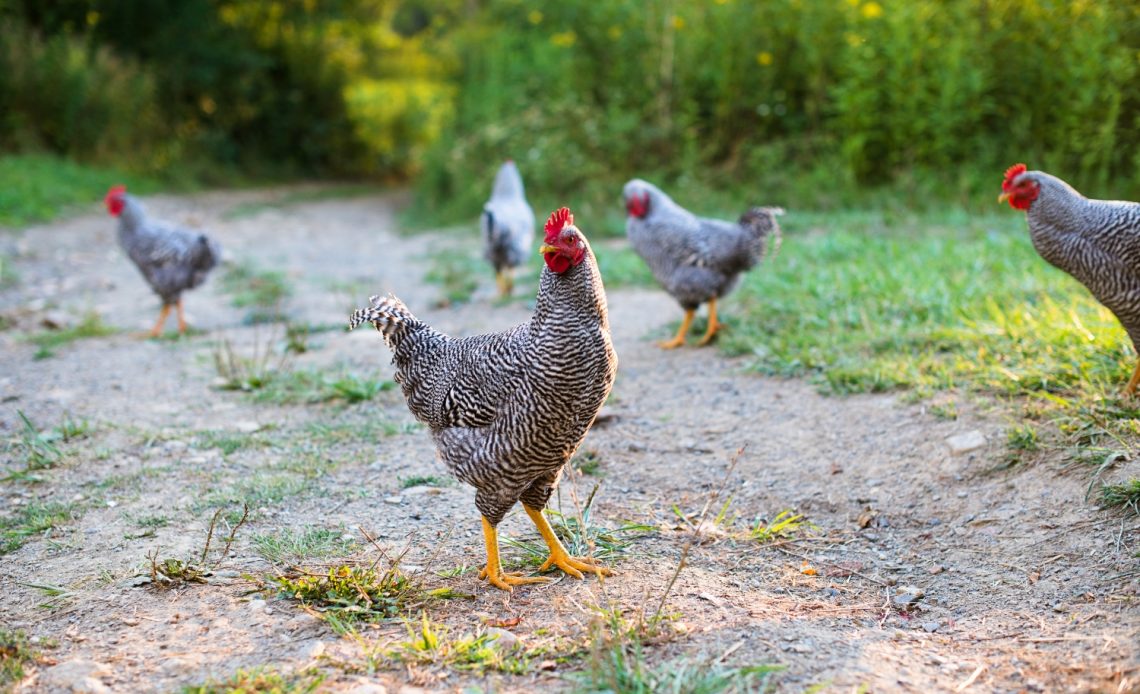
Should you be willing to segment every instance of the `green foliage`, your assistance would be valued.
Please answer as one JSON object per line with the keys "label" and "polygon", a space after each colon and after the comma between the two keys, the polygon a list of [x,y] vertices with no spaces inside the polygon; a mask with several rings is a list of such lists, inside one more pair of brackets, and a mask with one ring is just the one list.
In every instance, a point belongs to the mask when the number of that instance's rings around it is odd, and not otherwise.
{"label": "green foliage", "polygon": [[349,404],[370,401],[380,393],[395,388],[395,382],[364,377],[350,372],[331,374],[315,370],[295,370],[282,375],[269,383],[253,395],[257,402],[279,404],[320,403],[341,400]]}
{"label": "green foliage", "polygon": [[228,266],[220,279],[222,291],[231,295],[231,302],[235,307],[251,309],[245,319],[248,324],[255,324],[282,321],[286,319],[282,312],[285,303],[292,294],[293,289],[284,272],[272,270],[262,270],[248,263]]}
{"label": "green foliage", "polygon": [[353,552],[357,544],[351,539],[345,539],[345,531],[341,529],[320,528],[312,526],[305,526],[301,529],[283,528],[276,531],[254,535],[252,541],[258,553],[265,559],[273,564],[296,563],[306,559],[339,556]]}
{"label": "green foliage", "polygon": [[8,554],[18,549],[31,538],[76,518],[76,511],[71,505],[55,502],[34,502],[19,508],[14,515],[0,518],[0,555]]}
{"label": "green foliage", "polygon": [[489,267],[472,254],[464,252],[460,249],[451,248],[434,252],[429,257],[429,268],[424,278],[427,283],[439,286],[443,294],[439,301],[439,305],[444,306],[466,303],[478,286],[478,278],[488,273]]}
{"label": "green foliage", "polygon": [[37,470],[55,467],[62,460],[63,454],[54,442],[57,437],[39,431],[21,409],[16,411],[22,422],[23,428],[19,438],[13,446],[21,452],[27,470]]}
{"label": "green foliage", "polygon": [[[92,204],[100,201],[112,183],[124,183],[133,191],[143,193],[155,191],[159,184],[151,178],[128,173],[120,169],[81,164],[54,156],[39,154],[0,155],[0,226],[21,227],[32,223],[50,220],[64,210]],[[113,221],[108,221],[109,228],[113,228]]]}
{"label": "green foliage", "polygon": [[1106,507],[1123,506],[1131,509],[1140,515],[1140,479],[1134,478],[1123,483],[1104,485],[1102,489],[1101,503]]}
{"label": "green foliage", "polygon": [[323,612],[332,612],[340,622],[367,621],[397,617],[432,597],[396,567],[385,570],[341,565],[329,569],[326,575],[307,574],[297,577],[278,576],[270,578],[282,594]]}
{"label": "green foliage", "polygon": [[759,520],[749,533],[751,539],[762,544],[781,539],[788,539],[796,536],[806,524],[803,520],[803,516],[790,510],[785,510],[776,515],[771,521]]}
{"label": "green foliage", "polygon": [[514,674],[524,674],[529,670],[530,659],[525,651],[513,652],[496,644],[497,636],[481,631],[475,633],[453,636],[445,625],[433,623],[424,612],[420,622],[414,629],[411,622],[407,624],[408,638],[369,657],[374,665],[387,661],[440,666],[483,673],[490,670]]}
{"label": "green foliage", "polygon": [[0,687],[6,687],[23,679],[25,675],[24,666],[40,661],[41,655],[37,649],[32,646],[25,632],[0,628]]}
{"label": "green foliage", "polygon": [[85,314],[80,322],[76,325],[58,330],[47,331],[30,336],[29,341],[39,347],[41,351],[36,354],[36,359],[49,357],[54,355],[53,349],[78,340],[112,335],[117,332],[115,328],[104,323],[100,315],[92,310]]}
{"label": "green foliage", "polygon": [[314,670],[307,670],[285,675],[270,666],[246,670],[239,670],[222,682],[210,682],[200,685],[186,686],[181,690],[182,694],[311,694],[317,691],[326,676]]}

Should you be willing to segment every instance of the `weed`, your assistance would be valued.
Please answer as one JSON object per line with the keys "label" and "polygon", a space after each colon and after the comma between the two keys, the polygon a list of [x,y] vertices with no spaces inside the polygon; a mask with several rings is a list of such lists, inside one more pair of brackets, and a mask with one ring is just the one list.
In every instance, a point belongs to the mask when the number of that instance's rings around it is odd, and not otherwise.
{"label": "weed", "polygon": [[239,390],[248,392],[261,390],[288,371],[291,354],[287,351],[275,352],[272,340],[267,340],[263,345],[256,337],[249,356],[238,355],[228,339],[223,338],[214,346],[213,357],[216,372],[221,380],[221,388],[225,390]]}
{"label": "weed", "polygon": [[182,694],[310,694],[317,691],[326,676],[313,669],[309,669],[285,675],[270,667],[263,667],[247,670],[239,670],[223,682],[213,682],[185,687],[181,690]]}
{"label": "weed", "polygon": [[54,467],[61,462],[63,455],[59,448],[53,443],[57,436],[41,433],[21,409],[16,411],[23,424],[20,438],[15,445],[21,452],[27,470],[35,470],[48,469]]}
{"label": "weed", "polygon": [[255,395],[257,402],[277,404],[319,403],[340,400],[352,404],[371,400],[380,393],[395,388],[395,382],[366,378],[350,373],[331,376],[319,371],[307,370],[290,372],[283,378],[278,379]]}
{"label": "weed", "polygon": [[[31,644],[25,632],[0,628],[0,688],[24,679],[25,673],[25,666],[37,663],[42,657],[41,653]],[[45,645],[51,646],[54,642]]]}
{"label": "weed", "polygon": [[386,570],[342,565],[330,568],[326,574],[304,574],[296,577],[280,576],[268,578],[283,594],[319,611],[333,613],[340,620],[348,623],[393,618],[419,606],[432,597],[402,572],[397,565]]}
{"label": "weed", "polygon": [[257,553],[272,564],[297,563],[306,559],[345,555],[355,552],[357,545],[350,537],[346,537],[344,529],[330,529],[305,526],[299,530],[291,528],[283,528],[271,533],[264,533],[253,536],[252,540]]}
{"label": "weed", "polygon": [[40,348],[35,355],[35,359],[43,359],[54,355],[54,349],[81,339],[103,337],[115,334],[118,330],[105,324],[99,314],[93,311],[88,311],[77,325],[59,330],[43,332],[28,337],[28,341]]}
{"label": "weed", "polygon": [[270,446],[270,442],[260,437],[254,435],[242,434],[225,431],[202,431],[196,436],[193,444],[196,448],[205,449],[217,448],[225,455],[229,455],[239,450],[247,448],[256,448]]}
{"label": "weed", "polygon": [[388,661],[439,666],[482,673],[491,670],[513,674],[525,674],[529,669],[529,658],[526,652],[519,649],[509,651],[495,643],[497,636],[483,631],[453,636],[445,625],[432,623],[424,612],[420,621],[413,629],[411,622],[407,624],[408,638],[370,656],[375,667],[377,661]]}
{"label": "weed", "polygon": [[1036,450],[1040,447],[1040,443],[1037,429],[1032,424],[1025,424],[1012,427],[1007,431],[1007,441],[1010,448],[1019,451],[1032,451]]}
{"label": "weed", "polygon": [[954,421],[958,419],[958,412],[956,403],[952,401],[931,404],[928,409],[931,415],[938,419],[946,421]]}
{"label": "weed", "polygon": [[237,533],[248,518],[249,508],[245,505],[239,518],[230,530],[228,535],[222,538],[224,545],[220,553],[213,563],[208,565],[207,560],[219,521],[224,513],[220,507],[211,518],[202,552],[196,560],[173,558],[158,560],[158,547],[146,555],[149,565],[150,585],[164,589],[178,587],[188,584],[205,584],[213,568],[217,567],[228,555]]}
{"label": "weed", "polygon": [[77,517],[74,507],[70,505],[56,502],[37,502],[26,505],[13,516],[0,519],[0,555],[8,554],[18,549],[32,537],[57,527]]}
{"label": "weed", "polygon": [[571,461],[571,466],[583,474],[590,476],[600,476],[601,460],[596,451],[584,451],[575,456]]}
{"label": "weed", "polygon": [[795,514],[790,510],[785,510],[776,515],[770,523],[760,519],[749,533],[749,538],[761,544],[781,539],[793,538],[806,524],[802,519],[802,515]]}
{"label": "weed", "polygon": [[1134,478],[1122,483],[1104,485],[1101,490],[1101,504],[1106,507],[1125,506],[1140,515],[1140,479]]}
{"label": "weed", "polygon": [[418,486],[424,486],[437,487],[450,486],[452,483],[450,478],[442,477],[431,475],[424,476],[420,475],[398,478],[401,488],[405,489]]}
{"label": "weed", "polygon": [[222,291],[231,295],[231,302],[234,307],[250,309],[244,321],[249,324],[269,323],[283,321],[285,317],[280,310],[285,301],[291,296],[293,290],[284,273],[280,271],[260,270],[249,263],[230,265],[223,274],[220,281]]}

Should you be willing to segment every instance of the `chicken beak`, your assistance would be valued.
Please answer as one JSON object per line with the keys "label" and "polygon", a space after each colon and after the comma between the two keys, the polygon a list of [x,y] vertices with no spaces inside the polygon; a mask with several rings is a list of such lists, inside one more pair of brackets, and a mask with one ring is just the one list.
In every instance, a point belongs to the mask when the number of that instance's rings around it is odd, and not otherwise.
{"label": "chicken beak", "polygon": [[997,201],[999,204],[1005,202],[1010,198],[1010,194],[1006,192],[1002,192],[999,196]]}
{"label": "chicken beak", "polygon": [[547,253],[558,253],[560,249],[556,247],[549,244],[542,244],[539,249],[539,253],[543,255]]}

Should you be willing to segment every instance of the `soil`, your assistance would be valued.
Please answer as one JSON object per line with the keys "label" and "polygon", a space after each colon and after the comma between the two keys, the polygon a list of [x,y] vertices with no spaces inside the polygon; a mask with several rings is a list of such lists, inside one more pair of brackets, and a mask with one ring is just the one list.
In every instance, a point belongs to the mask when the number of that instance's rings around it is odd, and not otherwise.
{"label": "soil", "polygon": [[[1009,468],[1005,429],[1018,422],[1014,406],[957,392],[939,396],[956,404],[957,419],[942,418],[904,393],[827,398],[805,381],[764,378],[713,348],[658,349],[681,313],[671,298],[650,287],[609,291],[610,317],[621,366],[613,397],[581,448],[599,462],[591,475],[570,471],[552,505],[573,516],[597,483],[590,522],[614,530],[629,522],[651,527],[609,562],[614,576],[519,587],[510,595],[487,587],[475,570],[485,555],[472,490],[448,479],[424,428],[416,426],[397,389],[362,404],[263,404],[247,393],[220,390],[213,358],[223,338],[243,355],[281,338],[281,328],[247,325],[216,277],[185,298],[190,321],[200,332],[180,340],[140,340],[158,313],[158,303],[114,242],[114,221],[92,209],[89,214],[0,236],[18,279],[0,292],[0,310],[14,326],[0,333],[0,427],[14,443],[23,429],[17,410],[45,429],[69,417],[94,424],[86,438],[62,443],[64,463],[0,486],[0,516],[40,500],[72,503],[82,514],[0,558],[0,624],[37,638],[45,654],[15,691],[170,691],[267,664],[285,673],[316,665],[326,676],[320,691],[466,690],[531,691],[572,686],[568,674],[586,667],[592,626],[607,609],[630,619],[666,614],[643,652],[648,661],[784,666],[768,680],[778,691],[1140,691],[1140,519],[1134,514],[1099,508],[1086,499],[1088,472],[1065,469],[1060,451],[1045,451]],[[284,308],[292,322],[338,327],[372,293],[395,292],[425,321],[453,335],[499,330],[527,319],[534,279],[520,281],[515,302],[496,301],[491,270],[480,268],[479,289],[465,305],[440,306],[441,289],[423,279],[432,253],[478,254],[475,227],[410,236],[398,234],[399,194],[303,202],[305,188],[148,198],[152,215],[208,228],[224,245],[227,259],[284,271],[295,291]],[[343,637],[292,599],[258,589],[257,578],[288,570],[262,559],[252,539],[261,534],[307,526],[342,530],[355,549],[300,564],[315,572],[346,561],[368,564],[405,552],[401,567],[431,588],[449,587],[474,597],[433,602],[424,609],[452,635],[473,634],[489,624],[505,624],[536,656],[525,674],[484,673],[430,664],[367,666],[367,649],[408,638],[403,621],[361,627],[358,639]],[[224,559],[214,537],[208,581],[161,589],[147,583],[151,555],[196,560],[205,544],[218,491],[284,470],[303,482],[253,508]],[[390,354],[374,330],[316,332],[290,368],[391,379]],[[59,346],[54,357],[38,360],[26,336],[46,318],[76,322],[91,309],[122,332]],[[790,537],[765,542],[748,539],[748,530],[790,508],[808,522]],[[536,542],[533,527],[518,507],[500,527],[501,536]],[[316,426],[362,431],[301,455]],[[229,453],[201,443],[203,431],[258,439]],[[979,448],[955,452],[947,440],[974,431],[985,438]],[[10,446],[3,472],[24,470],[20,449]],[[704,507],[710,509],[697,542],[692,527]],[[438,478],[405,490],[412,475]],[[505,546],[505,560],[522,558],[521,549]],[[599,255],[620,242],[597,242]]]}

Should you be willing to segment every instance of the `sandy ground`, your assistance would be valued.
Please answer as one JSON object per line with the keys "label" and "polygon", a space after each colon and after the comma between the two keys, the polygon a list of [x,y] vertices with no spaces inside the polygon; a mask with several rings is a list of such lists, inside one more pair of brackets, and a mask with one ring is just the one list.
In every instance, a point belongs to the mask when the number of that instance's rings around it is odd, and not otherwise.
{"label": "sandy ground", "polygon": [[[566,675],[584,667],[591,623],[602,610],[653,614],[693,534],[676,512],[696,516],[722,486],[710,517],[730,498],[723,522],[694,545],[664,604],[668,620],[645,651],[651,665],[686,657],[730,665],[784,665],[768,682],[779,691],[1140,691],[1140,520],[1086,503],[1087,472],[1067,472],[1048,455],[1005,471],[1005,429],[1017,420],[1002,404],[956,394],[957,420],[943,420],[895,395],[823,397],[804,381],[760,378],[714,349],[659,350],[653,344],[680,315],[670,298],[651,289],[614,289],[608,297],[621,369],[606,415],[582,445],[600,462],[593,475],[569,474],[561,487],[561,507],[569,514],[600,481],[591,521],[612,529],[631,522],[651,526],[612,561],[614,577],[518,588],[510,597],[453,568],[481,566],[483,550],[472,490],[456,483],[402,489],[403,477],[446,474],[424,429],[416,427],[397,390],[361,404],[262,405],[245,393],[217,390],[213,354],[224,337],[242,354],[281,335],[272,328],[247,327],[216,279],[186,297],[191,322],[204,333],[181,340],[139,340],[159,306],[115,244],[113,220],[95,212],[0,236],[19,280],[0,292],[0,310],[17,325],[0,333],[0,426],[6,439],[20,438],[19,410],[44,429],[70,416],[96,425],[88,437],[61,445],[64,463],[0,487],[0,515],[43,500],[72,503],[79,517],[0,558],[0,624],[56,644],[15,691],[168,691],[265,664],[286,672],[314,665],[327,675],[321,691],[463,690],[524,691],[572,686]],[[426,321],[454,335],[502,329],[526,319],[530,299],[497,303],[489,269],[469,304],[439,308],[439,288],[423,281],[429,252],[476,253],[476,234],[397,235],[394,195],[279,205],[227,221],[234,206],[287,200],[296,190],[150,198],[153,215],[200,225],[222,240],[228,259],[286,271],[295,291],[285,310],[293,321],[335,326],[372,293],[394,291]],[[431,587],[451,587],[474,598],[432,602],[426,614],[458,636],[502,622],[535,654],[527,674],[481,673],[430,665],[367,664],[368,649],[408,637],[400,621],[362,628],[359,639],[344,638],[290,600],[255,590],[251,579],[282,571],[258,555],[252,537],[307,526],[339,529],[357,544],[340,556],[303,562],[309,568],[380,558],[361,529]],[[297,483],[257,506],[207,583],[162,590],[141,583],[148,556],[192,558],[201,552],[219,492],[267,475]],[[291,368],[391,378],[390,355],[374,330],[314,334]],[[52,358],[37,360],[25,336],[53,311],[75,320],[91,309],[122,333],[60,346]],[[761,544],[745,537],[750,526],[792,508],[813,525],[789,541]],[[530,522],[517,509],[501,526],[502,536],[536,540]],[[260,441],[227,453],[203,443],[203,431]],[[974,431],[986,438],[980,448],[955,454],[946,440]],[[315,443],[314,425],[362,433]],[[25,468],[19,447],[8,447],[3,465],[8,474]],[[44,585],[63,588],[63,595],[47,597]]]}

